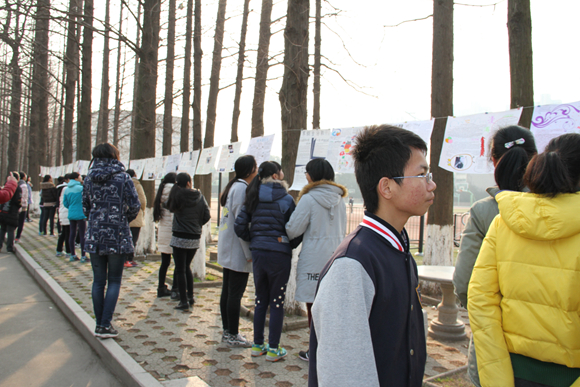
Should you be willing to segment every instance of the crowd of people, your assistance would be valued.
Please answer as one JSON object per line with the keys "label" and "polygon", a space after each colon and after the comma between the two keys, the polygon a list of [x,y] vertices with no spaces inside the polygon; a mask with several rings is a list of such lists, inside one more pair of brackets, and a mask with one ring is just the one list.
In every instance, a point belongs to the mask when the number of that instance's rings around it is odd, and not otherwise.
{"label": "crowd of people", "polygon": [[[235,176],[220,194],[219,202],[223,209],[218,238],[218,263],[224,268],[220,306],[223,328],[222,341],[229,347],[251,348],[251,355],[275,363],[289,354],[280,341],[284,317],[284,302],[292,265],[292,250],[301,245],[297,266],[295,299],[306,304],[310,329],[310,346],[299,352],[299,358],[309,362],[309,386],[422,386],[427,353],[417,265],[409,250],[409,238],[404,227],[411,216],[424,215],[433,202],[436,186],[426,158],[428,146],[418,135],[404,129],[385,125],[367,127],[357,135],[354,151],[355,173],[366,211],[362,223],[345,238],[347,188],[335,182],[333,168],[325,159],[312,159],[306,166],[306,185],[295,200],[289,193],[281,165],[270,160],[257,165],[253,155],[241,156],[235,163]],[[454,279],[458,299],[467,308],[473,333],[469,348],[468,373],[475,386],[557,387],[580,386],[580,227],[580,134],[566,134],[551,140],[545,149],[538,151],[531,131],[514,125],[498,130],[489,143],[497,186],[487,189],[490,197],[475,203],[461,242]],[[104,339],[119,335],[111,323],[119,294],[124,267],[134,267],[134,247],[144,223],[145,194],[132,169],[126,171],[114,146],[102,143],[94,148],[88,176],[71,173],[54,184],[50,175],[41,182],[41,213],[38,235],[54,235],[54,216],[58,214],[57,255],[91,263],[94,276],[92,295],[96,322],[95,335]],[[153,218],[158,224],[157,248],[161,255],[157,295],[179,301],[174,309],[187,312],[195,303],[191,263],[200,243],[203,226],[211,219],[208,204],[187,173],[168,173],[160,183],[153,205]],[[5,241],[9,252],[20,236],[31,197],[25,173],[11,173],[0,193],[0,248]],[[255,297],[253,341],[239,333],[241,302],[250,274],[254,273]],[[175,266],[172,289],[165,284],[172,256]],[[267,341],[264,333],[268,310],[270,319]],[[82,256],[74,254],[77,236]]]}

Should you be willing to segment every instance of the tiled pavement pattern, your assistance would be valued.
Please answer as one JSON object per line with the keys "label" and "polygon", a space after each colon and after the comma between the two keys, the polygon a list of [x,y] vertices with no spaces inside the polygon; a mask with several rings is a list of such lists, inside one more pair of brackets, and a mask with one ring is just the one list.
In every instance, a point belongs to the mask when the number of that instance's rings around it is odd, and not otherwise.
{"label": "tiled pavement pattern", "polygon": [[[120,334],[116,340],[141,366],[160,381],[194,376],[198,376],[211,386],[272,386],[283,387],[307,385],[308,364],[297,357],[298,351],[308,348],[309,334],[306,328],[282,333],[281,344],[290,352],[287,358],[275,363],[266,362],[265,357],[251,358],[249,349],[242,348],[230,349],[221,343],[222,330],[219,309],[220,287],[195,288],[196,305],[191,312],[185,313],[172,309],[177,304],[166,298],[156,298],[157,276],[160,261],[140,261],[138,267],[124,270],[122,287],[114,318],[114,324]],[[86,312],[93,316],[91,296],[92,274],[90,263],[71,262],[64,258],[55,256],[56,238],[36,235],[36,222],[26,226],[20,243],[28,252]],[[466,365],[467,341],[451,343],[429,340],[427,344],[429,356],[425,375],[428,377]],[[252,321],[243,317],[240,321],[240,332],[252,340]],[[253,284],[251,279],[242,304],[250,307],[253,302]],[[434,307],[426,306],[430,320],[435,314]],[[463,310],[461,316],[467,323],[467,313]],[[173,273],[173,265],[168,272]]]}

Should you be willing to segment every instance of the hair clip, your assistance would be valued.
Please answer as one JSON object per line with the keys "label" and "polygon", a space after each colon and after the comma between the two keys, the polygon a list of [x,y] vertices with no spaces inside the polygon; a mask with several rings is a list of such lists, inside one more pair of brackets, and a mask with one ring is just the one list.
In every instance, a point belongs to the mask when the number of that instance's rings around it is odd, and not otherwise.
{"label": "hair clip", "polygon": [[515,145],[521,145],[525,143],[525,139],[523,138],[521,138],[516,140],[508,142],[504,144],[505,148],[509,149]]}

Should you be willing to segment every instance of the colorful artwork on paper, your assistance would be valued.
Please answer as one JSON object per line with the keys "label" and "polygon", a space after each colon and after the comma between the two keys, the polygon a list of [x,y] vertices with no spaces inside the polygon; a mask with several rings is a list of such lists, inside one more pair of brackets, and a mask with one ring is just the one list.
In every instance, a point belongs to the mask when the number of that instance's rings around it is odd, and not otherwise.
{"label": "colorful artwork on paper", "polygon": [[573,102],[575,103],[539,106],[534,108],[531,125],[530,129],[534,135],[538,152],[542,153],[550,140],[561,135],[568,133],[580,133],[580,102]]}

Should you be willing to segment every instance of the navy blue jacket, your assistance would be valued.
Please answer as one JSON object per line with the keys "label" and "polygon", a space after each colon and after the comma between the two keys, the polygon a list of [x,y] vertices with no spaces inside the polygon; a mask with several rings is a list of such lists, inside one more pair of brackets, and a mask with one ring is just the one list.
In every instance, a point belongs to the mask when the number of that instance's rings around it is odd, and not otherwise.
{"label": "navy blue jacket", "polygon": [[277,181],[271,179],[267,179],[260,185],[259,194],[259,202],[255,210],[252,214],[247,213],[244,205],[235,221],[234,229],[239,238],[250,242],[250,250],[260,250],[281,252],[292,255],[292,248],[286,232],[285,226],[296,207],[293,199],[287,192],[286,186]]}
{"label": "navy blue jacket", "polygon": [[87,177],[84,182],[84,187],[82,201],[84,214],[88,219],[88,225],[85,237],[85,250],[90,253],[103,255],[116,254],[129,254],[134,252],[133,244],[129,226],[129,222],[136,218],[141,206],[135,187],[130,177],[125,171],[123,164],[114,159],[100,159],[95,159]]}

